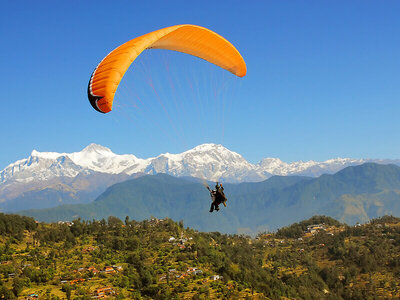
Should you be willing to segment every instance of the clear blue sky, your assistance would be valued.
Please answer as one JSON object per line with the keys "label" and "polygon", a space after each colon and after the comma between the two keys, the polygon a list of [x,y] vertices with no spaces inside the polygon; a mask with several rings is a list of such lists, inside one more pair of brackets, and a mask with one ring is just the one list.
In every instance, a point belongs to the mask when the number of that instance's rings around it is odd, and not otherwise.
{"label": "clear blue sky", "polygon": [[[207,142],[220,143],[254,163],[265,157],[278,157],[287,162],[301,160],[324,160],[336,157],[371,158],[400,158],[400,1],[118,1],[97,1],[2,1],[0,16],[1,49],[0,54],[1,126],[0,169],[14,161],[28,156],[32,150],[66,152],[79,151],[91,142],[109,147],[116,153],[131,153],[144,158],[166,152],[177,153]],[[206,27],[220,34],[232,42],[242,54],[247,64],[248,75],[240,80],[196,58],[161,50],[147,51],[129,71],[117,91],[115,109],[105,116],[92,109],[87,99],[86,88],[92,71],[104,56],[120,44],[145,33],[175,24],[194,24]],[[158,99],[144,78],[149,75],[156,84]],[[215,118],[218,110],[224,117]],[[193,83],[195,91],[188,86]]]}

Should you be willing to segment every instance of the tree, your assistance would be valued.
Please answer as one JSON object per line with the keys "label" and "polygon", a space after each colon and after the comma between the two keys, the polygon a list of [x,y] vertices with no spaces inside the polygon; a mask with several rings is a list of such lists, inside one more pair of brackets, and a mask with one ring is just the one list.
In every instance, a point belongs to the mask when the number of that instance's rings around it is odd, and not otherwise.
{"label": "tree", "polygon": [[24,287],[24,281],[18,277],[15,277],[13,281],[12,288],[12,290],[15,296],[18,296],[20,292],[21,292]]}
{"label": "tree", "polygon": [[70,285],[67,284],[62,286],[62,292],[63,290],[66,294],[67,299],[69,300],[71,299],[72,289]]}
{"label": "tree", "polygon": [[119,218],[113,216],[109,216],[107,221],[108,225],[112,228],[120,227],[124,224],[123,223]]}
{"label": "tree", "polygon": [[16,297],[13,292],[5,287],[6,286],[0,285],[0,299],[16,299]]}

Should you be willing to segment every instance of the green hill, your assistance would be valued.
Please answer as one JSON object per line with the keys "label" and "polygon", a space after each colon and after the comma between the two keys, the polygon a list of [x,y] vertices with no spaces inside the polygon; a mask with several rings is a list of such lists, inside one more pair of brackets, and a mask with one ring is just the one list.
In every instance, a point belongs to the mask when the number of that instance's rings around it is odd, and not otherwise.
{"label": "green hill", "polygon": [[400,219],[388,216],[373,220],[367,224],[349,227],[327,216],[316,216],[280,229],[277,233],[263,233],[254,238],[248,236],[198,232],[170,219],[152,219],[139,222],[127,218],[123,221],[114,217],[99,221],[86,221],[76,220],[67,224],[36,223],[32,218],[0,214],[0,299],[35,299],[33,293],[41,299],[94,299],[107,295],[115,299],[399,299],[400,295]]}
{"label": "green hill", "polygon": [[333,175],[323,175],[318,178],[275,176],[263,182],[258,183],[224,184],[229,206],[212,215],[208,212],[210,201],[209,194],[202,184],[189,180],[177,178],[162,174],[142,177],[113,185],[92,203],[79,205],[65,205],[49,209],[24,211],[19,213],[44,221],[71,220],[78,217],[88,220],[106,218],[111,215],[121,218],[128,216],[136,220],[142,220],[154,216],[160,218],[168,217],[174,220],[182,220],[189,226],[202,231],[217,231],[231,233],[254,233],[266,230],[272,230],[318,214],[324,214],[350,224],[361,222],[387,214],[400,216],[400,167],[393,165],[381,165],[369,163],[360,166],[348,167]]}

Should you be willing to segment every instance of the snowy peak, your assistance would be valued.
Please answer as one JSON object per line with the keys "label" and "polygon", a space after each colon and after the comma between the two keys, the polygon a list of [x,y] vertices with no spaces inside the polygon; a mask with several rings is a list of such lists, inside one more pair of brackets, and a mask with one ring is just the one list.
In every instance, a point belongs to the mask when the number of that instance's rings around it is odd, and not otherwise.
{"label": "snowy peak", "polygon": [[331,159],[323,162],[319,162],[311,160],[306,162],[300,161],[289,163],[284,162],[277,158],[265,158],[257,164],[260,169],[268,172],[272,174],[285,176],[290,175],[295,175],[317,176],[321,175],[325,173],[334,173],[345,167],[352,165],[356,165],[364,163],[370,161],[376,161],[378,160],[362,159],[357,159],[341,158]]}
{"label": "snowy peak", "polygon": [[150,160],[150,163],[144,173],[167,173],[174,176],[190,176],[202,178],[210,180],[215,180],[222,179],[226,181],[235,182],[244,180],[243,173],[246,173],[254,167],[249,163],[240,155],[227,149],[221,145],[211,144],[203,144],[185,152],[178,154],[162,154],[155,158]]}
{"label": "snowy peak", "polygon": [[179,154],[172,154],[168,153],[162,154],[155,158],[151,161],[163,159],[164,160],[166,159],[170,161],[184,161],[188,162],[193,161],[200,165],[203,165],[211,163],[233,163],[237,161],[246,162],[244,158],[240,155],[236,153],[229,150],[221,145],[211,144],[204,144]]}
{"label": "snowy peak", "polygon": [[51,159],[56,159],[61,156],[64,155],[65,155],[65,153],[49,152],[40,152],[36,150],[33,150],[31,153],[30,157],[33,158]]}
{"label": "snowy peak", "polygon": [[226,148],[220,144],[217,144],[210,143],[206,144],[202,144],[195,147],[183,153],[194,152],[214,152],[216,151],[222,153],[234,153]]}
{"label": "snowy peak", "polygon": [[102,155],[107,154],[114,154],[109,148],[93,143],[91,143],[80,152],[85,153],[94,153]]}
{"label": "snowy peak", "polygon": [[239,154],[235,152],[231,151],[219,144],[204,144],[196,147],[183,153],[184,154],[190,154],[203,155],[207,155],[214,158],[227,159],[236,159],[243,160],[244,162],[244,158]]}
{"label": "snowy peak", "polygon": [[191,158],[196,159],[197,162],[201,164],[207,164],[211,162],[215,162],[219,161],[225,164],[232,163],[243,162],[247,163],[243,157],[239,154],[235,152],[229,150],[221,145],[213,144],[204,144],[182,153],[177,155],[187,160]]}
{"label": "snowy peak", "polygon": [[4,183],[9,180],[13,180],[19,182],[44,181],[57,177],[74,177],[80,174],[88,174],[92,172],[99,172],[111,174],[118,174],[123,173],[125,169],[141,160],[132,155],[119,155],[115,154],[108,148],[95,144],[91,144],[79,152],[69,153],[45,152],[40,152],[34,149],[28,158],[20,160],[6,167],[0,174],[0,184]]}
{"label": "snowy peak", "polygon": [[138,164],[141,160],[137,158],[133,155],[119,155],[112,152],[109,148],[99,145],[92,143],[79,152],[75,152],[68,155],[76,164],[93,171],[114,174],[126,173],[126,169]]}

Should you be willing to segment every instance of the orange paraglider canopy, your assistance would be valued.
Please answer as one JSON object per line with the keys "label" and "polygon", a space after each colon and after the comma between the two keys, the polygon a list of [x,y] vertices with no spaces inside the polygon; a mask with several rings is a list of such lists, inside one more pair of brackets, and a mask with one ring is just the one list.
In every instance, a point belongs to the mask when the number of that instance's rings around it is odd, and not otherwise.
{"label": "orange paraglider canopy", "polygon": [[141,36],[127,42],[118,47],[108,54],[100,63],[94,71],[91,76],[88,87],[88,97],[93,108],[100,112],[105,113],[110,112],[112,108],[114,95],[122,78],[129,67],[140,53],[146,49],[166,49],[186,53],[203,59],[223,68],[240,77],[246,76],[246,65],[241,55],[231,43],[216,33],[206,28],[193,25],[177,25],[158,30]]}

